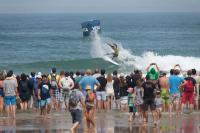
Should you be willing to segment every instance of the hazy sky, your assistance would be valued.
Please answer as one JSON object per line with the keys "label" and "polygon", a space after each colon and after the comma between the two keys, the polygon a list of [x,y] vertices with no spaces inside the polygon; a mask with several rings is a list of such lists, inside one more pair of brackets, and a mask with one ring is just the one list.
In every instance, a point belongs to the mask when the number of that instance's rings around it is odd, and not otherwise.
{"label": "hazy sky", "polygon": [[154,12],[158,12],[162,11],[166,12],[170,11],[171,12],[200,12],[200,0],[0,0],[0,13],[42,13],[51,12],[55,13],[60,12],[147,12],[149,11]]}

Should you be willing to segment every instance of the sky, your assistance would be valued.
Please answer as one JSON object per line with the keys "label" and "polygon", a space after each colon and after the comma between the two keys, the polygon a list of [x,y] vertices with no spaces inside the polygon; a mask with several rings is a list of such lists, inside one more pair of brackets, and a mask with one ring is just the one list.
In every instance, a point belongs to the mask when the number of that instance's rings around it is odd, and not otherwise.
{"label": "sky", "polygon": [[164,12],[200,12],[200,0],[0,0],[0,13],[81,13],[88,12],[93,13],[100,12],[98,13],[111,12]]}

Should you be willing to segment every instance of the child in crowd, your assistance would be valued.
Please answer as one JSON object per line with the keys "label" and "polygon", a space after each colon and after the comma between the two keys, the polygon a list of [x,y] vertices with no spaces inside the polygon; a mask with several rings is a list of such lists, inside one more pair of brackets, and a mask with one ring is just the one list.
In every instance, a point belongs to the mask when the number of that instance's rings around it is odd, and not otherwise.
{"label": "child in crowd", "polygon": [[131,88],[128,88],[128,94],[129,92],[128,97],[129,112],[129,120],[127,121],[132,122],[134,120],[136,111],[136,94],[133,88],[129,87]]}
{"label": "child in crowd", "polygon": [[142,86],[142,82],[140,79],[136,81],[136,87],[134,89],[136,93],[136,102],[137,110],[139,114],[139,121],[142,121],[143,119],[142,110],[143,100],[144,90]]}
{"label": "child in crowd", "polygon": [[159,123],[161,118],[162,107],[163,103],[162,105],[162,99],[160,93],[160,91],[156,91],[155,105],[156,107],[156,118],[158,123]]}

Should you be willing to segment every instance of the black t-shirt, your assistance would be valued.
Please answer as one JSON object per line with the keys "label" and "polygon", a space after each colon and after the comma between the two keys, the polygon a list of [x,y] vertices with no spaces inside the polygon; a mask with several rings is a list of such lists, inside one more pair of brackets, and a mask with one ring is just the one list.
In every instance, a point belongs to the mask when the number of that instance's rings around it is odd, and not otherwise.
{"label": "black t-shirt", "polygon": [[155,85],[151,82],[148,81],[143,84],[144,91],[144,95],[143,99],[154,99],[155,98],[154,91],[156,89]]}
{"label": "black t-shirt", "polygon": [[96,79],[99,81],[100,85],[100,88],[96,91],[105,91],[106,83],[107,85],[107,79],[103,76],[101,76]]}
{"label": "black t-shirt", "polygon": [[39,88],[40,90],[40,95],[42,100],[44,100],[51,97],[50,94],[50,90],[51,86],[49,82],[46,83],[42,82],[39,86],[38,90]]}

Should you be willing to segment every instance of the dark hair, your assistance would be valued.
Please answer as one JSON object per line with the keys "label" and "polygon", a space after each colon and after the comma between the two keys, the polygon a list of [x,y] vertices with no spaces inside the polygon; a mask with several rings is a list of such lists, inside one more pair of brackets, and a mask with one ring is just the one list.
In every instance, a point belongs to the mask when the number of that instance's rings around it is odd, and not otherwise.
{"label": "dark hair", "polygon": [[85,75],[85,72],[83,71],[81,71],[80,75],[83,76]]}
{"label": "dark hair", "polygon": [[71,75],[69,76],[73,76],[74,74],[74,72],[72,70],[69,74]]}
{"label": "dark hair", "polygon": [[13,75],[13,71],[11,70],[9,70],[7,74],[7,77],[12,77]]}
{"label": "dark hair", "polygon": [[188,70],[187,73],[188,76],[191,76],[192,74],[192,70]]}
{"label": "dark hair", "polygon": [[31,72],[31,77],[35,77],[35,72]]}
{"label": "dark hair", "polygon": [[44,77],[47,78],[47,75],[43,74],[42,77],[43,79]]}
{"label": "dark hair", "polygon": [[3,72],[1,72],[0,75],[0,80],[4,80],[5,78]]}
{"label": "dark hair", "polygon": [[113,75],[117,75],[118,74],[117,70],[114,70],[113,73]]}
{"label": "dark hair", "polygon": [[173,75],[174,73],[174,69],[171,69],[170,71],[170,75]]}
{"label": "dark hair", "polygon": [[77,77],[78,76],[80,75],[80,71],[77,70],[76,73]]}
{"label": "dark hair", "polygon": [[134,70],[134,74],[140,74],[140,71],[138,70]]}
{"label": "dark hair", "polygon": [[52,68],[52,73],[56,73],[56,68],[54,68],[56,67]]}
{"label": "dark hair", "polygon": [[104,70],[106,69],[101,69],[101,75],[104,75],[106,71]]}
{"label": "dark hair", "polygon": [[70,76],[70,73],[67,71],[65,71],[65,75],[66,77]]}
{"label": "dark hair", "polygon": [[60,70],[60,75],[65,75],[65,73],[63,69],[61,72]]}
{"label": "dark hair", "polygon": [[196,75],[196,69],[192,69],[191,72],[192,70],[192,75]]}
{"label": "dark hair", "polygon": [[175,75],[179,75],[180,74],[180,70],[176,69],[174,72]]}
{"label": "dark hair", "polygon": [[22,81],[26,81],[27,79],[27,75],[23,73],[21,75],[21,79]]}

